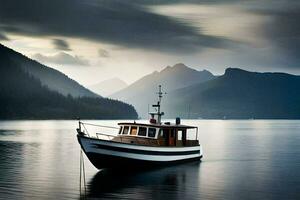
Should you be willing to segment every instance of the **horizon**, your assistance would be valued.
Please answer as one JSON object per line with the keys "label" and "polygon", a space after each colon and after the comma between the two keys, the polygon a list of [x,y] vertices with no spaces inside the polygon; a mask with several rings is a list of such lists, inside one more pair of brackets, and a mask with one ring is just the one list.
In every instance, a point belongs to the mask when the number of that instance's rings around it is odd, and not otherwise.
{"label": "horizon", "polygon": [[[195,1],[122,1],[90,1],[82,2],[74,0],[40,2],[36,0],[21,2],[14,0],[3,0],[0,9],[0,42],[9,47],[52,68],[59,70],[83,85],[87,86],[116,77],[130,84],[142,77],[154,71],[160,71],[166,67],[178,63],[182,63],[191,68],[198,70],[206,69],[215,75],[222,75],[227,67],[240,68],[248,71],[265,72],[280,72],[292,74],[300,74],[299,58],[298,54],[299,44],[299,32],[300,28],[298,24],[300,3],[292,1],[235,1],[237,0],[203,2]],[[18,12],[22,8],[22,13]]]}

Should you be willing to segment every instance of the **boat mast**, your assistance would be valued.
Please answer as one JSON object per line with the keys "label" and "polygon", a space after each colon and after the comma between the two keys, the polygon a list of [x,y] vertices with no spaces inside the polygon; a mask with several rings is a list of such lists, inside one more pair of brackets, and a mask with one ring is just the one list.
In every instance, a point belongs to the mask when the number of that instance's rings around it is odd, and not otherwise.
{"label": "boat mast", "polygon": [[158,117],[158,122],[160,125],[161,121],[161,116],[164,114],[160,112],[160,105],[162,97],[161,85],[159,85],[159,90],[158,94],[159,96],[159,100],[157,104],[158,106],[158,113],[157,111]]}
{"label": "boat mast", "polygon": [[157,112],[155,113],[150,113],[152,116],[153,119],[154,115],[157,115],[157,123],[160,124],[161,124],[161,118],[163,114],[164,116],[164,112],[161,112],[160,108],[161,104],[161,100],[163,96],[163,93],[161,89],[161,85],[159,85],[159,92],[157,93],[159,98],[158,97],[158,101],[157,104],[153,105],[152,106],[152,107],[156,107],[157,108]]}

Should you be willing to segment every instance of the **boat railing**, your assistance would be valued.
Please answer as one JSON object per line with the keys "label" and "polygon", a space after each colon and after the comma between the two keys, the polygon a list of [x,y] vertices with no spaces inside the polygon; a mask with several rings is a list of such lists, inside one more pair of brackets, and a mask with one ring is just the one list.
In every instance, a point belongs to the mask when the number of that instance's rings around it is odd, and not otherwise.
{"label": "boat railing", "polygon": [[111,140],[115,138],[117,136],[109,135],[111,134],[100,133],[96,133],[97,139],[103,139],[108,138],[106,139]]}
{"label": "boat railing", "polygon": [[79,121],[79,128],[77,129],[78,133],[86,136],[87,137],[100,139],[104,139],[111,140],[117,136],[117,130],[119,130],[119,128],[117,127],[108,126],[96,124],[88,123],[83,122]]}

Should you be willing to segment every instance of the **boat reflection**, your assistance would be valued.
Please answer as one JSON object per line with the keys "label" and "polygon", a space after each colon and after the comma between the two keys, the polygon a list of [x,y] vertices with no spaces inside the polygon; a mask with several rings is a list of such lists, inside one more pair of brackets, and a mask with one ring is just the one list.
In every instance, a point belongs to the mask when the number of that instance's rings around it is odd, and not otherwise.
{"label": "boat reflection", "polygon": [[87,197],[90,198],[115,199],[123,198],[134,199],[181,199],[186,198],[191,194],[195,195],[195,186],[199,184],[198,181],[200,162],[190,162],[192,163],[187,163],[170,167],[133,171],[135,170],[128,171],[109,169],[99,171],[92,179],[90,183],[88,183],[88,190]]}

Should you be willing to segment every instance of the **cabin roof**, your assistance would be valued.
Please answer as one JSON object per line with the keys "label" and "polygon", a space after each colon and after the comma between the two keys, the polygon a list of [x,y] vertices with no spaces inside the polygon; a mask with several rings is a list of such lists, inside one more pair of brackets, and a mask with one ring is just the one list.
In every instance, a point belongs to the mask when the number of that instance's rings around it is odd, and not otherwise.
{"label": "cabin roof", "polygon": [[121,122],[123,123],[118,123],[118,125],[122,125],[122,126],[126,125],[131,126],[144,126],[160,128],[173,128],[188,129],[199,128],[195,126],[191,126],[179,124],[149,124],[143,123]]}

